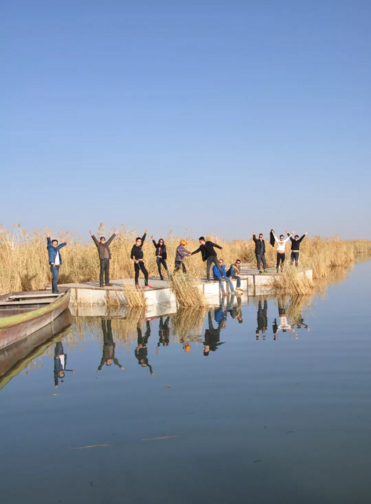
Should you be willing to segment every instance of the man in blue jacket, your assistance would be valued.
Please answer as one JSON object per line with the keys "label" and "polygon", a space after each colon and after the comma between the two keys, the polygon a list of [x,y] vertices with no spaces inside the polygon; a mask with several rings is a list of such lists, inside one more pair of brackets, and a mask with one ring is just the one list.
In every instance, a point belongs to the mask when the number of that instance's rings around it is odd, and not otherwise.
{"label": "man in blue jacket", "polygon": [[[219,259],[219,268],[215,265],[214,264],[213,270],[213,274],[214,280],[219,280],[223,295],[224,296],[226,295],[223,280],[224,280],[229,283],[230,291],[232,294],[236,294],[232,281],[227,277],[223,259]],[[222,275],[223,272],[224,278]]]}
{"label": "man in blue jacket", "polygon": [[52,275],[52,293],[61,293],[58,290],[57,284],[59,276],[59,269],[62,262],[62,258],[60,253],[60,249],[64,247],[67,243],[58,244],[58,240],[55,239],[51,240],[49,234],[47,234],[47,246],[50,268]]}

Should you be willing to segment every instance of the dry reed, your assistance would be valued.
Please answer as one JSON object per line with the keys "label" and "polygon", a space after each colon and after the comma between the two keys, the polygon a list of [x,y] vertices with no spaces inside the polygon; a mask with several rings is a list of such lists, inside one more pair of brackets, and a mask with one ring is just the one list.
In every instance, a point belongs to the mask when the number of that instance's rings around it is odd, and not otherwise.
{"label": "dry reed", "polygon": [[[19,224],[14,227],[12,232],[0,226],[0,294],[11,292],[42,289],[50,285],[51,281],[46,246],[46,234],[50,229],[35,230],[31,233],[23,230]],[[361,253],[371,253],[371,242],[363,240],[351,241],[342,241],[338,237],[325,239],[314,237],[303,240],[300,253],[300,266],[313,269],[313,280],[327,276],[334,267],[348,265],[354,261],[356,256]],[[82,282],[98,280],[99,274],[99,261],[96,248],[92,241],[86,243],[75,233],[63,230],[59,233],[52,233],[60,242],[67,241],[68,245],[61,250],[63,261],[60,273],[60,283]],[[133,278],[134,274],[133,262],[130,258],[130,252],[138,232],[121,225],[120,232],[110,247],[112,255],[110,270],[112,279]],[[227,241],[214,235],[206,237],[220,244],[224,248],[219,253],[227,267],[238,258],[255,266],[254,244],[250,236],[247,241]],[[186,264],[190,277],[197,278],[205,276],[206,267],[201,258],[201,253],[186,259]],[[151,276],[157,276],[157,266],[153,245],[148,236],[143,248],[146,266]],[[171,232],[164,238],[167,246],[169,270],[173,270],[176,249],[181,238],[174,237]],[[267,242],[267,262],[269,267],[274,267],[276,260],[276,248],[272,248]],[[198,241],[188,237],[183,237],[188,241],[187,249],[193,251],[200,246]],[[109,237],[111,233],[101,224],[96,235]]]}
{"label": "dry reed", "polygon": [[178,304],[183,307],[197,307],[206,305],[206,301],[205,297],[203,293],[200,289],[200,279],[193,279],[187,275],[181,274],[177,276],[172,275],[170,279],[170,288],[174,293],[176,297]]}

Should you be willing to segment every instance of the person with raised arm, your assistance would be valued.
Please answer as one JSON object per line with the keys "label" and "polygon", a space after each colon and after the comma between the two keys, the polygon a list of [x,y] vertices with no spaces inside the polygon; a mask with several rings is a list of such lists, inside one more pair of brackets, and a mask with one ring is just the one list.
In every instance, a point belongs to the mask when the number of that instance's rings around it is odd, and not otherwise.
{"label": "person with raised arm", "polygon": [[281,262],[281,270],[283,273],[283,267],[285,260],[285,250],[286,244],[291,237],[294,233],[296,231],[293,231],[285,240],[284,235],[280,235],[280,238],[278,239],[273,229],[272,228],[272,233],[276,242],[277,242],[277,262],[276,266],[277,270],[277,274],[279,272],[280,264]]}
{"label": "person with raised arm", "polygon": [[165,243],[163,239],[161,237],[158,242],[157,244],[152,234],[151,238],[154,246],[156,250],[156,259],[159,275],[161,280],[164,280],[164,277],[162,275],[161,268],[161,264],[165,269],[168,277],[169,277],[169,273],[166,260],[167,260],[167,252]]}
{"label": "person with raised arm", "polygon": [[52,293],[60,294],[57,284],[59,276],[59,269],[62,264],[62,257],[60,253],[60,249],[67,245],[67,242],[64,242],[58,245],[58,240],[55,239],[51,240],[49,232],[47,234],[47,244],[48,256],[50,268],[52,275]]}
{"label": "person with raised arm", "polygon": [[199,239],[200,247],[190,255],[194,255],[201,252],[202,256],[202,260],[207,262],[207,280],[210,281],[210,271],[212,263],[214,263],[223,278],[226,279],[226,275],[223,272],[220,266],[218,261],[217,254],[214,248],[215,247],[222,250],[222,247],[210,241],[206,241],[202,235]]}
{"label": "person with raised arm", "polygon": [[100,262],[100,287],[103,287],[103,275],[105,278],[105,286],[112,286],[109,279],[109,266],[111,257],[111,253],[109,247],[109,246],[118,233],[117,228],[113,235],[106,241],[105,237],[100,237],[99,242],[94,234],[90,230],[89,232],[97,248]]}
{"label": "person with raised arm", "polygon": [[[307,230],[304,235],[300,238],[299,239],[299,235],[295,235],[295,237],[294,238],[290,237],[291,243],[291,265],[293,265],[295,260],[295,265],[298,266],[299,258],[300,245],[302,241],[308,233]],[[289,234],[287,230],[286,231],[286,232],[289,237]]]}
{"label": "person with raised arm", "polygon": [[138,237],[136,238],[136,242],[132,248],[130,257],[134,261],[135,281],[135,285],[137,289],[140,289],[139,282],[139,275],[140,269],[144,275],[145,279],[145,287],[152,288],[148,283],[148,272],[145,267],[143,257],[144,259],[143,249],[142,249],[146,236],[148,230],[145,228],[145,232],[142,238]]}
{"label": "person with raised arm", "polygon": [[257,261],[257,270],[258,268],[260,275],[262,272],[260,266],[261,262],[262,264],[264,269],[264,273],[267,273],[266,256],[266,250],[265,241],[263,238],[263,234],[261,233],[260,232],[258,240],[256,237],[256,232],[254,230],[253,235],[253,240],[255,244],[255,254]]}

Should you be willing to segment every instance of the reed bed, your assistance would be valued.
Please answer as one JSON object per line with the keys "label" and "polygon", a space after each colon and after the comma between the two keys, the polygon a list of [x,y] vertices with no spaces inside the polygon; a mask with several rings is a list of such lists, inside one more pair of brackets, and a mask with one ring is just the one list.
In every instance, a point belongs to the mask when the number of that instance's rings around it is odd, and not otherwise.
{"label": "reed bed", "polygon": [[192,278],[187,275],[180,274],[179,276],[172,275],[170,279],[170,288],[174,293],[176,297],[178,304],[183,307],[197,307],[206,305],[206,300],[204,295],[200,289],[200,280]]}
{"label": "reed bed", "polygon": [[[18,223],[11,232],[0,225],[0,294],[12,292],[43,289],[51,283],[46,246],[46,233],[50,233],[61,242],[67,241],[68,245],[61,250],[63,261],[60,273],[60,283],[95,281],[99,278],[99,262],[96,248],[92,241],[85,243],[77,233],[63,230],[58,233],[51,232],[48,228],[27,232]],[[300,266],[312,269],[314,280],[328,276],[333,268],[350,265],[359,254],[371,253],[371,242],[363,240],[343,241],[338,237],[326,238],[315,237],[303,239],[300,254]],[[134,278],[133,262],[130,258],[130,252],[136,237],[144,233],[129,229],[122,224],[118,235],[111,245],[112,260],[110,266],[111,279]],[[227,267],[238,258],[255,267],[254,244],[250,235],[246,241],[242,240],[227,241],[219,237],[210,235],[206,237],[221,245],[223,249],[217,253],[224,261]],[[200,253],[185,260],[190,279],[204,277],[206,268]],[[151,276],[158,276],[154,247],[148,234],[143,248],[146,266]],[[180,238],[174,236],[171,231],[164,238],[167,246],[169,270],[173,271],[176,248],[179,244]],[[276,260],[276,248],[270,247],[266,232],[267,262],[269,267],[274,267]],[[198,241],[190,237],[182,237],[188,241],[187,249],[194,252],[199,246]],[[114,230],[108,231],[102,223],[94,234],[108,238]],[[156,236],[156,241],[161,237]],[[182,274],[175,277],[181,278]]]}

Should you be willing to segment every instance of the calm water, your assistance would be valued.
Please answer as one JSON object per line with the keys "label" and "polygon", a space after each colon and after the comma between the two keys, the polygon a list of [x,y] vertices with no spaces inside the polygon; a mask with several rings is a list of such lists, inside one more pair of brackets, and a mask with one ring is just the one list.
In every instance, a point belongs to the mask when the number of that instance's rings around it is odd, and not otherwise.
{"label": "calm water", "polygon": [[[325,297],[316,296],[308,307],[300,298],[268,298],[266,308],[256,297],[240,308],[213,313],[185,312],[171,318],[159,329],[160,319],[141,320],[138,346],[137,313],[132,313],[128,321],[114,319],[110,322],[95,318],[75,319],[69,330],[0,390],[0,483],[2,503],[154,503],[308,503],[369,503],[371,499],[371,359],[370,309],[371,291],[371,261],[357,265],[344,281],[329,288]],[[67,370],[62,380],[56,373],[63,367]]]}

